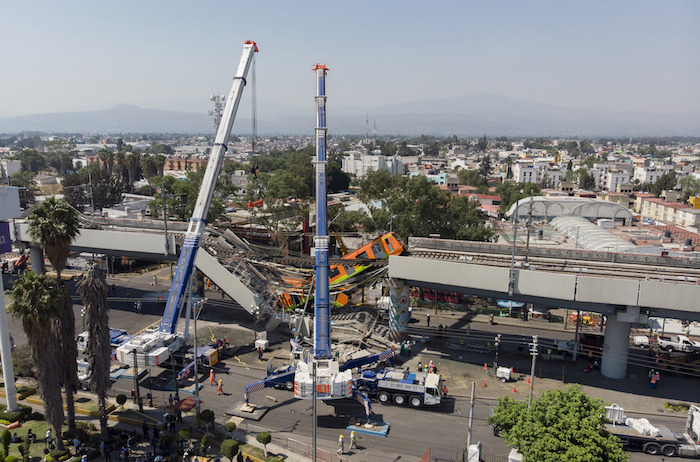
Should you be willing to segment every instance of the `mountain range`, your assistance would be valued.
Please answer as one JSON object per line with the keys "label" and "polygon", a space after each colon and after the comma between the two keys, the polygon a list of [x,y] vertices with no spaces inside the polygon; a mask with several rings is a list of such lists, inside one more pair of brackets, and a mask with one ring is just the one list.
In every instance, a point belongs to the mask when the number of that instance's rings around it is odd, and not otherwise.
{"label": "mountain range", "polygon": [[[376,124],[378,135],[392,135],[415,136],[420,134],[446,136],[483,136],[610,137],[676,136],[700,136],[700,111],[662,114],[652,112],[578,109],[519,100],[502,96],[481,94],[443,99],[434,99],[383,106],[369,110],[356,107],[329,107],[327,120],[330,135],[364,135],[368,128],[367,119],[372,126]],[[28,115],[0,118],[0,133],[17,133],[21,132],[118,134],[123,133],[172,133],[209,134],[214,133],[211,116],[201,113],[142,108],[127,104],[120,104],[105,110]],[[315,123],[314,109],[307,110],[261,101],[259,105],[257,127],[259,135],[313,135]],[[239,134],[250,134],[252,124],[250,118],[242,117],[236,120],[233,132]]]}

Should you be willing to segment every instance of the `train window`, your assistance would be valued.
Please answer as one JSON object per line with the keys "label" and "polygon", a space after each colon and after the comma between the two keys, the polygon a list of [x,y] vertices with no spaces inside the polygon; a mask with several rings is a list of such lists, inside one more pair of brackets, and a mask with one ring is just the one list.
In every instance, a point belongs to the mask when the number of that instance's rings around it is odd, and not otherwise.
{"label": "train window", "polygon": [[389,253],[393,253],[394,249],[393,244],[392,246],[391,240],[390,238],[386,238],[383,240],[389,252]]}
{"label": "train window", "polygon": [[340,267],[338,266],[332,266],[329,272],[329,278],[332,279],[333,279],[339,275],[340,275]]}
{"label": "train window", "polygon": [[348,266],[350,267],[345,267],[346,271],[346,273],[348,276],[352,276],[356,271],[356,267],[354,266]]}
{"label": "train window", "polygon": [[364,251],[362,252],[356,256],[356,259],[368,259],[368,255],[366,251]]}

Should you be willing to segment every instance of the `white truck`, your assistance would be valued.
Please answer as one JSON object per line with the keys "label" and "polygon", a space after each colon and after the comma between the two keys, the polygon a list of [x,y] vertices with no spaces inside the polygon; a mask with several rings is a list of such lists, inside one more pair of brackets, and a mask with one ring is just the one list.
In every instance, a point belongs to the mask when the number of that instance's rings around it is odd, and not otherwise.
{"label": "white truck", "polygon": [[700,406],[690,405],[684,433],[676,433],[665,426],[654,426],[645,418],[638,419],[628,418],[624,415],[624,409],[614,404],[606,407],[607,416],[610,423],[606,425],[607,430],[620,439],[625,449],[641,451],[653,455],[692,457],[700,456]]}
{"label": "white truck", "polygon": [[667,336],[658,336],[658,343],[660,347],[670,352],[673,351],[678,351],[685,352],[696,351],[700,352],[700,342],[693,341],[684,335],[677,335],[673,337]]}
{"label": "white truck", "polygon": [[398,405],[409,403],[412,407],[431,406],[439,406],[444,393],[440,375],[435,373],[406,371],[388,368],[379,372],[369,371],[364,371],[361,377],[355,381],[359,391],[377,399],[380,403],[385,404],[392,402]]}

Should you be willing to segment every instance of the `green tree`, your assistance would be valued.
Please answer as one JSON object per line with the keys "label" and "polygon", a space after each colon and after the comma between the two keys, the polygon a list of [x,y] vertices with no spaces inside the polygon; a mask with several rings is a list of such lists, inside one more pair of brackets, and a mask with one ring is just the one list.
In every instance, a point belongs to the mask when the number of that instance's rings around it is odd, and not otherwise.
{"label": "green tree", "polygon": [[147,180],[158,173],[158,169],[156,165],[154,156],[148,153],[146,153],[141,156],[140,167]]}
{"label": "green tree", "polygon": [[479,151],[485,151],[488,147],[488,141],[485,135],[479,139],[476,146]]}
{"label": "green tree", "polygon": [[200,418],[206,425],[208,429],[210,425],[210,424],[214,422],[215,418],[215,415],[213,411],[209,409],[204,409],[200,414]]}
{"label": "green tree", "polygon": [[691,176],[687,176],[682,178],[679,182],[681,193],[683,198],[683,202],[687,202],[690,196],[696,196],[700,195],[700,180],[695,178]]}
{"label": "green tree", "polygon": [[536,184],[528,182],[523,183],[503,183],[497,186],[496,191],[501,198],[501,202],[499,206],[499,213],[504,216],[514,203],[523,198],[528,197],[541,195],[541,190]]}
{"label": "green tree", "polygon": [[20,154],[20,159],[23,170],[27,170],[36,173],[38,173],[46,168],[47,164],[47,161],[45,157],[35,149],[24,149]]}
{"label": "green tree", "polygon": [[465,185],[478,187],[487,184],[486,178],[481,174],[479,170],[468,170],[460,169],[457,173],[458,178],[461,185]]}
{"label": "green tree", "polygon": [[52,197],[35,207],[29,215],[29,232],[33,240],[41,244],[47,257],[52,265],[62,290],[60,300],[58,316],[54,319],[54,327],[53,331],[64,366],[61,370],[61,376],[66,395],[66,405],[69,422],[69,431],[75,432],[74,394],[77,390],[77,346],[75,340],[75,321],[72,306],[72,300],[64,283],[61,278],[61,273],[65,267],[67,259],[70,253],[70,246],[75,237],[79,234],[79,224],[78,213],[64,200],[57,200]]}
{"label": "green tree", "polygon": [[75,142],[64,138],[61,138],[46,142],[46,155],[49,165],[53,167],[58,173],[62,175],[73,169],[72,163],[72,159],[76,152],[75,148],[76,146]]}
{"label": "green tree", "polygon": [[105,171],[111,176],[113,172],[115,156],[114,152],[103,148],[98,153],[98,157],[100,160]]}
{"label": "green tree", "polygon": [[19,187],[20,206],[25,209],[27,208],[35,203],[35,196],[39,191],[33,180],[35,175],[34,172],[27,170],[22,170],[11,176],[10,181],[11,186]]}
{"label": "green tree", "polygon": [[8,428],[4,429],[0,435],[0,442],[2,443],[3,451],[3,452],[5,456],[9,456],[9,448],[12,441],[12,436]]}
{"label": "green tree", "polygon": [[92,265],[87,270],[78,280],[77,289],[85,307],[86,323],[89,334],[86,350],[90,373],[89,381],[90,387],[97,395],[98,400],[97,405],[100,422],[101,438],[106,441],[109,437],[107,423],[106,398],[107,392],[111,385],[110,372],[111,351],[109,327],[109,309],[107,303],[108,284],[107,284],[104,271],[96,265]]}
{"label": "green tree", "polygon": [[[44,405],[44,411],[48,421],[54,428],[56,435],[61,435],[64,417],[60,384],[63,366],[68,361],[61,357],[57,343],[52,331],[52,320],[60,314],[62,299],[62,290],[55,280],[44,275],[37,276],[32,271],[18,279],[14,284],[10,292],[12,300],[8,307],[14,318],[20,319],[29,345],[39,384],[39,389]],[[61,438],[57,438],[57,448],[63,450],[63,442]]]}
{"label": "green tree", "polygon": [[140,169],[141,155],[139,152],[131,152],[126,155],[125,160],[125,165],[127,169],[128,173],[128,177],[129,191],[133,192],[133,187],[134,183],[140,178],[139,169]]}
{"label": "green tree", "polygon": [[[92,203],[98,212],[103,208],[112,206],[121,202],[123,193],[125,189],[125,185],[122,179],[115,175],[110,175],[106,170],[100,169],[96,163],[92,163],[86,167],[80,169],[78,172],[67,175],[62,183],[64,187],[64,197],[69,204],[79,211],[83,211]],[[92,189],[88,186],[92,181]]]}
{"label": "green tree", "polygon": [[657,198],[666,190],[671,190],[675,189],[677,182],[677,176],[676,171],[672,170],[660,176],[657,180],[651,187],[651,191]]}
{"label": "green tree", "polygon": [[256,436],[256,440],[264,446],[264,451],[265,457],[268,457],[267,446],[271,441],[271,437],[270,433],[266,432],[261,432]]}
{"label": "green tree", "polygon": [[221,444],[220,448],[220,452],[223,456],[228,458],[232,462],[234,457],[238,454],[239,450],[239,444],[237,440],[231,439],[225,439]]}
{"label": "green tree", "polygon": [[622,450],[622,445],[618,438],[608,432],[605,427],[605,413],[604,404],[601,400],[589,398],[578,386],[573,386],[566,390],[547,390],[540,398],[533,401],[529,410],[526,403],[516,401],[509,397],[501,397],[493,413],[488,422],[499,427],[507,445],[517,448],[525,460],[543,462],[558,462],[564,460],[571,462],[627,462],[630,456]]}
{"label": "green tree", "polygon": [[358,185],[360,189],[358,193],[358,198],[364,202],[372,200],[381,200],[387,197],[397,182],[400,181],[400,177],[394,177],[386,170],[381,169],[377,170],[370,169],[363,177],[358,180]]}
{"label": "green tree", "polygon": [[435,142],[431,143],[431,144],[424,148],[424,154],[427,156],[431,157],[435,157],[439,156],[439,147],[440,149],[439,143]]}
{"label": "green tree", "polygon": [[491,171],[491,164],[490,157],[489,155],[485,155],[481,160],[481,161],[479,165],[479,172],[482,177],[487,178]]}

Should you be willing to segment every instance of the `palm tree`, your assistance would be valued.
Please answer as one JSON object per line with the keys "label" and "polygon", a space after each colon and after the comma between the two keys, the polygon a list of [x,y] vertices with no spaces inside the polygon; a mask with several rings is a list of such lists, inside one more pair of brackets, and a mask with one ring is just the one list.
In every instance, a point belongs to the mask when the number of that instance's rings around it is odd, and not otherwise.
{"label": "palm tree", "polygon": [[44,409],[47,419],[54,428],[57,441],[58,449],[63,450],[63,443],[60,437],[64,419],[60,384],[62,366],[65,362],[61,357],[55,338],[52,334],[52,321],[59,314],[62,295],[62,291],[57,282],[45,275],[36,276],[32,271],[21,277],[15,282],[11,291],[12,301],[8,307],[14,318],[20,318],[26,334],[37,376],[41,396],[44,403]]}
{"label": "palm tree", "polygon": [[147,180],[153,176],[158,173],[158,169],[155,162],[155,158],[150,154],[146,153],[141,156],[140,162],[140,166]]}
{"label": "palm tree", "polygon": [[140,166],[141,158],[140,153],[136,152],[131,152],[126,154],[125,160],[125,164],[127,168],[128,172],[129,179],[130,191],[133,192],[133,185],[136,180],[137,172]]}
{"label": "palm tree", "polygon": [[161,176],[163,176],[164,172],[164,167],[166,163],[167,160],[165,155],[159,153],[154,156],[154,160],[157,170],[157,174]]}
{"label": "palm tree", "polygon": [[98,152],[98,156],[101,161],[105,169],[111,177],[115,158],[114,152],[103,148],[103,149]]}
{"label": "palm tree", "polygon": [[107,301],[108,285],[106,281],[104,271],[93,264],[78,280],[78,290],[86,309],[86,321],[89,334],[86,350],[91,373],[90,378],[90,386],[96,393],[98,397],[98,410],[100,418],[101,435],[105,442],[108,438],[107,416],[105,400],[107,392],[111,384],[109,373],[111,352],[110,348],[109,319]]}
{"label": "palm tree", "polygon": [[77,211],[64,200],[58,200],[53,196],[33,209],[29,216],[29,232],[34,241],[40,243],[44,248],[45,253],[57,274],[57,279],[61,280],[61,272],[65,267],[70,250],[70,246],[73,240],[79,233],[79,220]]}
{"label": "palm tree", "polygon": [[75,432],[74,394],[77,390],[77,346],[75,340],[75,319],[72,304],[72,300],[65,285],[61,279],[61,273],[65,266],[70,250],[70,244],[79,233],[79,221],[77,211],[64,200],[57,200],[52,197],[33,209],[29,217],[29,231],[32,238],[42,244],[45,253],[56,272],[62,293],[58,299],[59,303],[59,310],[53,324],[53,332],[64,366],[61,371],[66,395],[66,404],[69,423],[69,430]]}

